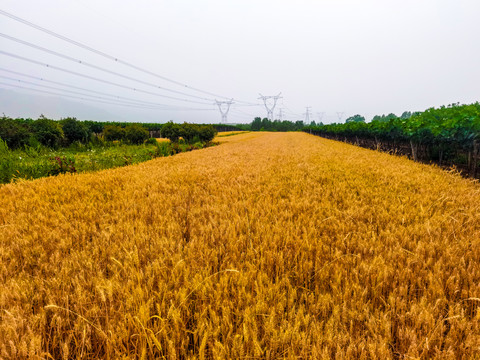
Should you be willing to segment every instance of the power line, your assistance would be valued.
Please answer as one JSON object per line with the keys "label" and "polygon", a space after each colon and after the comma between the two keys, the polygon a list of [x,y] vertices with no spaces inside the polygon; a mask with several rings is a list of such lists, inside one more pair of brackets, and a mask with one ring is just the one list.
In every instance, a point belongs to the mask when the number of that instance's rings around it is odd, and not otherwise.
{"label": "power line", "polygon": [[[172,110],[170,109],[166,109],[156,108],[138,105],[132,105],[124,104],[116,102],[106,101],[101,100],[84,98],[77,96],[61,94],[53,92],[36,89],[23,86],[16,85],[0,82],[0,85],[8,86],[17,88],[26,89],[30,91],[34,91],[57,96],[78,99],[86,101],[92,101],[107,104],[116,105],[134,108],[152,109],[157,110]],[[190,110],[196,110],[194,111],[203,110],[212,110],[210,109],[187,109]]]}
{"label": "power line", "polygon": [[235,111],[237,112],[253,118],[258,117],[258,114],[256,115],[249,113],[246,112],[241,110],[234,107],[233,107],[231,111]]}
{"label": "power line", "polygon": [[297,113],[293,111],[288,107],[285,105],[283,105],[288,111],[291,114],[298,117],[302,117],[302,114]]}
{"label": "power line", "polygon": [[[162,97],[171,98],[171,97],[164,95],[124,85],[120,84],[110,81],[87,75],[56,66],[41,62],[14,54],[0,50],[0,54],[1,54],[18,59],[38,65],[71,74],[89,79],[104,83],[133,91],[147,94]],[[211,103],[197,102],[198,101],[188,100],[183,99],[183,101],[200,104],[207,105],[211,105]]]}
{"label": "power line", "polygon": [[[0,14],[10,18],[23,24],[31,27],[62,40],[106,58],[136,70],[158,78],[169,82],[193,91],[195,91],[215,97],[226,99],[230,99],[231,98],[196,88],[180,82],[155,73],[137,66],[101,51],[64,36],[53,31],[47,29],[0,9]],[[237,100],[237,102],[248,104],[253,104],[253,103]]]}
{"label": "power line", "polygon": [[[22,80],[0,75],[0,78],[2,78],[16,82],[27,84],[35,86],[42,87],[59,91],[66,92],[77,95],[90,97],[95,99],[104,100],[120,104],[126,105],[130,105],[143,106],[147,108],[154,109],[169,110],[173,110],[176,108],[168,108],[168,105],[158,104],[153,103],[151,104],[140,104],[134,101],[122,100],[111,99],[100,96],[86,94],[76,91],[71,90],[63,89],[57,87],[34,83],[29,81]],[[201,110],[207,110],[206,108]]]}
{"label": "power line", "polygon": [[[88,99],[81,97],[78,96],[61,94],[49,91],[31,88],[26,86],[15,85],[2,82],[0,82],[0,85],[9,86],[17,88],[24,89],[31,91],[41,92],[43,94],[47,94],[64,97],[89,101],[92,101],[104,104],[116,105],[134,108],[148,109],[152,109],[151,107],[147,107],[139,105],[130,105],[107,101],[92,99]],[[156,110],[168,110],[166,109],[162,109],[156,108]]]}
{"label": "power line", "polygon": [[233,115],[234,117],[241,118],[250,122],[255,118],[247,114],[238,112],[238,110],[232,109],[230,111]]}
{"label": "power line", "polygon": [[[115,98],[116,99],[124,100],[141,104],[150,105],[170,107],[173,109],[178,107],[175,106],[146,101],[134,99],[129,98],[110,94],[103,92],[97,91],[76,86],[50,80],[43,78],[37,77],[22,73],[6,69],[0,67],[0,71],[2,71],[21,76],[40,81],[67,87],[98,94]],[[10,79],[16,81],[17,79]],[[1,78],[5,76],[0,76]]]}
{"label": "power line", "polygon": [[[109,70],[70,56],[63,54],[57,52],[25,41],[2,33],[0,33],[0,36],[15,42],[19,43],[56,56],[79,64],[113,75],[121,77],[125,79],[133,81],[162,90],[195,98],[208,101],[212,101],[212,99],[197,96],[184,93],[179,91],[173,90],[159,86],[155,84],[134,78],[114,71]],[[175,97],[165,96],[171,99],[182,101],[190,101],[188,100]]]}

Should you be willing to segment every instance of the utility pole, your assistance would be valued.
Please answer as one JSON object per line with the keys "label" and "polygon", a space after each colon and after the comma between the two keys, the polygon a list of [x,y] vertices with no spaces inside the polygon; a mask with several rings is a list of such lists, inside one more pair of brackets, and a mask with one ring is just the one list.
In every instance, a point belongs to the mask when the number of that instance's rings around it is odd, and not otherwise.
{"label": "utility pole", "polygon": [[310,123],[310,111],[311,107],[306,107],[306,113],[304,113],[305,117],[305,119],[304,124],[309,125]]}
{"label": "utility pole", "polygon": [[[272,122],[273,120],[273,112],[275,108],[277,101],[282,98],[281,95],[281,93],[277,94],[279,95],[273,96],[263,96],[261,93],[260,96],[258,99],[262,99],[264,103],[265,107],[267,111],[267,116]],[[273,99],[273,105],[270,101],[270,105],[267,104],[267,101],[271,99],[272,101]]]}
{"label": "utility pole", "polygon": [[222,119],[222,123],[226,123],[227,121],[227,117],[230,107],[234,102],[233,103],[233,99],[229,100],[231,101],[221,101],[215,100],[216,104],[218,107],[221,114]]}

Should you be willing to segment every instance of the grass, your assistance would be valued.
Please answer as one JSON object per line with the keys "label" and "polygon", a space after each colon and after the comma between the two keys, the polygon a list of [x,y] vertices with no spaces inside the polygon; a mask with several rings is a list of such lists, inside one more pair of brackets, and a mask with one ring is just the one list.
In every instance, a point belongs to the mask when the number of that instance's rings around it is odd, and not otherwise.
{"label": "grass", "polygon": [[4,359],[30,358],[127,359],[236,359],[251,358],[274,359],[463,359],[480,357],[480,328],[480,193],[479,184],[438,168],[301,133],[254,133],[228,137],[222,146],[161,158],[131,166],[76,175],[68,174],[0,186],[0,357]]}
{"label": "grass", "polygon": [[135,164],[157,158],[204,147],[203,143],[192,146],[184,144],[171,144],[167,139],[157,139],[157,144],[129,145],[117,142],[101,145],[86,145],[78,144],[58,150],[42,147],[35,148],[27,147],[23,150],[12,151],[5,148],[0,148],[0,184],[23,179],[35,179],[66,172],[77,173],[101,170]]}

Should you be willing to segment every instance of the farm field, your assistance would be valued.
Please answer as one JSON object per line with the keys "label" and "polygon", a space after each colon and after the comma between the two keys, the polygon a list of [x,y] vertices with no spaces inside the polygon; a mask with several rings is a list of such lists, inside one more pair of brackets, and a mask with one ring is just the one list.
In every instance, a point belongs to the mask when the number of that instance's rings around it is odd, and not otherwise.
{"label": "farm field", "polygon": [[302,133],[251,133],[223,137],[219,146],[155,159],[139,164],[92,173],[68,174],[0,186],[0,358],[86,359],[151,358],[180,359],[463,359],[480,358],[480,185],[432,166]]}

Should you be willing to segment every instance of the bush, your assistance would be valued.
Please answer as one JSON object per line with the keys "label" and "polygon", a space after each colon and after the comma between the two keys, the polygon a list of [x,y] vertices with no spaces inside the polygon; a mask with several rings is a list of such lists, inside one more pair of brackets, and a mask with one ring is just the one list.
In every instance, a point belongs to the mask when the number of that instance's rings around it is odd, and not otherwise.
{"label": "bush", "polygon": [[163,125],[161,131],[162,137],[167,138],[173,143],[177,143],[181,134],[181,130],[182,132],[180,125],[176,124],[171,121]]}
{"label": "bush", "polygon": [[180,126],[180,135],[184,140],[186,143],[190,144],[194,142],[194,138],[199,136],[198,135],[198,125],[185,123],[181,125]]}
{"label": "bush", "polygon": [[193,144],[197,142],[209,142],[216,136],[217,130],[211,125],[201,125],[185,123],[181,125],[170,122],[163,125],[162,130],[162,136],[169,139],[173,143],[178,143],[181,136],[186,144]]}
{"label": "bush", "polygon": [[199,137],[202,142],[211,142],[217,133],[216,129],[213,126],[209,125],[205,125],[203,126],[199,126]]}
{"label": "bush", "polygon": [[105,124],[101,122],[89,121],[84,121],[83,123],[87,126],[88,130],[89,133],[100,134],[103,132]]}
{"label": "bush", "polygon": [[5,141],[0,138],[0,155],[3,154],[7,154],[9,151],[8,145]]}
{"label": "bush", "polygon": [[158,141],[154,138],[150,138],[146,140],[145,143],[146,144],[153,145],[157,145]]}
{"label": "bush", "polygon": [[6,143],[10,149],[16,149],[21,148],[29,143],[32,136],[31,131],[27,125],[19,122],[20,121],[5,117],[1,117],[0,120],[0,136]]}
{"label": "bush", "polygon": [[61,120],[62,127],[67,144],[71,144],[76,141],[80,142],[85,143],[87,142],[91,134],[87,126],[83,123],[79,121],[75,118],[68,118]]}
{"label": "bush", "polygon": [[33,132],[38,141],[43,145],[49,147],[54,148],[58,148],[64,140],[64,134],[60,124],[53,120],[48,119],[42,116],[37,120],[33,122],[32,127]]}
{"label": "bush", "polygon": [[142,126],[138,124],[133,124],[135,125],[130,125],[125,128],[125,138],[129,143],[136,144],[141,144],[149,138],[149,132]]}
{"label": "bush", "polygon": [[120,126],[114,125],[106,125],[103,130],[103,135],[105,140],[108,141],[123,140],[125,137],[125,133],[126,135],[125,129],[121,128]]}

